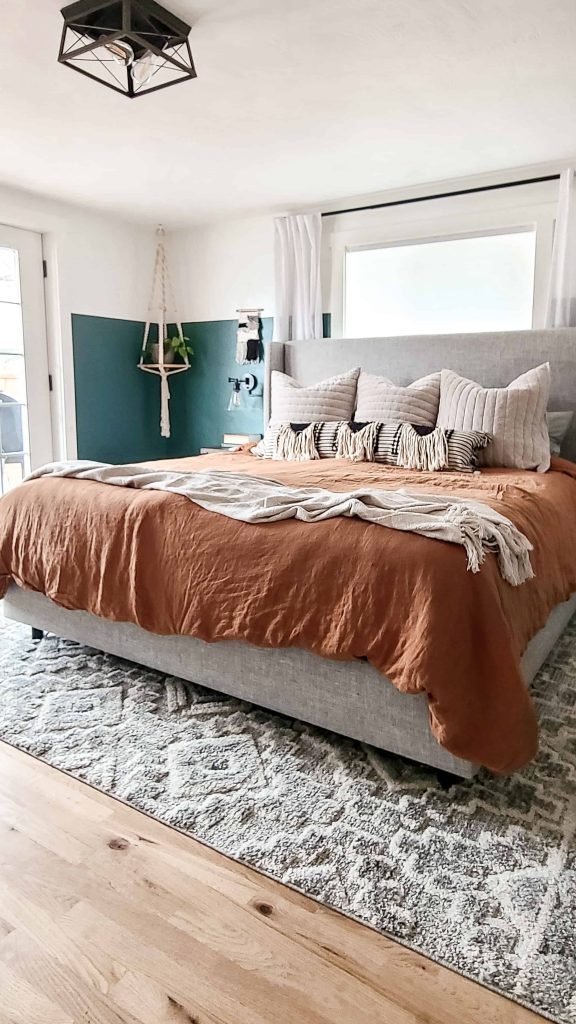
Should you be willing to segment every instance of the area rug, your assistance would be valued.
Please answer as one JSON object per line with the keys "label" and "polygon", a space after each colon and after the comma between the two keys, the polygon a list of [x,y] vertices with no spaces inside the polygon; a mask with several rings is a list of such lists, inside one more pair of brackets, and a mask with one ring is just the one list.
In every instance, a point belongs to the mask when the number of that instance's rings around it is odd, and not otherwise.
{"label": "area rug", "polygon": [[443,788],[437,774],[396,757],[78,645],[52,638],[32,642],[29,629],[0,618],[0,738],[18,747],[299,890],[394,937],[434,959],[563,1024],[576,1021],[576,618],[559,642],[533,685],[541,724],[541,752],[532,764],[511,778],[497,778],[484,771],[474,780]]}

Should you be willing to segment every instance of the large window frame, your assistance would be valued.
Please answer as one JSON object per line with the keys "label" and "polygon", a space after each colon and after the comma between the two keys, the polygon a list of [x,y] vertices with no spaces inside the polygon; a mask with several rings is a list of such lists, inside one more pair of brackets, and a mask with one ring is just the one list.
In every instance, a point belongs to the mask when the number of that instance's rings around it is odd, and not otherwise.
{"label": "large window frame", "polygon": [[346,252],[352,250],[424,243],[529,230],[536,232],[536,243],[532,321],[532,329],[544,328],[545,324],[548,284],[558,189],[537,185],[497,193],[475,195],[427,202],[381,210],[366,211],[329,218],[325,223],[323,242],[324,293],[329,296],[332,337],[343,337],[344,318]]}
{"label": "large window frame", "polygon": [[[504,227],[488,230],[481,230],[465,233],[461,232],[431,237],[404,239],[400,242],[372,243],[357,245],[349,245],[345,247],[343,261],[342,333],[344,337],[352,337],[356,335],[347,333],[347,314],[346,303],[348,290],[346,281],[347,269],[347,255],[353,253],[387,249],[395,249],[423,245],[433,245],[438,243],[467,240],[477,238],[483,238],[505,236],[516,234],[529,234],[535,238],[535,256],[537,245],[537,230],[534,224],[522,225],[524,226]],[[535,281],[536,271],[536,259],[532,280],[532,297],[531,322],[525,329],[532,328],[534,320]],[[431,335],[445,333],[438,331],[430,331]],[[387,333],[380,336],[395,336]],[[470,332],[474,332],[476,328],[471,327]],[[413,331],[412,334],[423,333]],[[509,329],[503,326],[503,330]]]}

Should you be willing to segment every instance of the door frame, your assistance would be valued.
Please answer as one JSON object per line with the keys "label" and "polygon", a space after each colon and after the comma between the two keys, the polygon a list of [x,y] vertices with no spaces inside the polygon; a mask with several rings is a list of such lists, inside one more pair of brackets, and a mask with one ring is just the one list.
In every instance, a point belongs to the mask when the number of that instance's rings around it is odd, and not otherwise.
{"label": "door frame", "polygon": [[53,460],[53,446],[50,389],[43,266],[42,236],[36,232],[0,224],[0,246],[18,250],[20,280],[28,424],[29,429],[30,463],[32,469]]}

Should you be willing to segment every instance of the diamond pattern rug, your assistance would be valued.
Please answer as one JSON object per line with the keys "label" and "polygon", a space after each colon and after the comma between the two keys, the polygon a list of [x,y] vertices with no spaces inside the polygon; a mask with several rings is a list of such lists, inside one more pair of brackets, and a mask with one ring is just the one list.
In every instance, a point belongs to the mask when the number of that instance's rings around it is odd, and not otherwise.
{"label": "diamond pattern rug", "polygon": [[533,686],[541,724],[541,748],[536,761],[512,777],[496,778],[483,771],[475,780],[443,789],[436,773],[376,750],[55,637],[32,642],[29,629],[0,619],[0,738],[189,833],[229,855],[387,933],[428,956],[564,1024],[576,1023],[576,618],[560,640]]}

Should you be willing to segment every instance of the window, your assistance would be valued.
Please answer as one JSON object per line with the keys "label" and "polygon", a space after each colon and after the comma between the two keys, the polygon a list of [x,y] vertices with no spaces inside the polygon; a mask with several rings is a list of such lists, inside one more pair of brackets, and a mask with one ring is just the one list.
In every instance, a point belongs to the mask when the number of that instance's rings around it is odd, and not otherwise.
{"label": "window", "polygon": [[530,329],[532,325],[536,239],[536,230],[518,230],[513,232],[346,250],[345,256],[344,319],[344,337],[359,337],[454,333]]}

